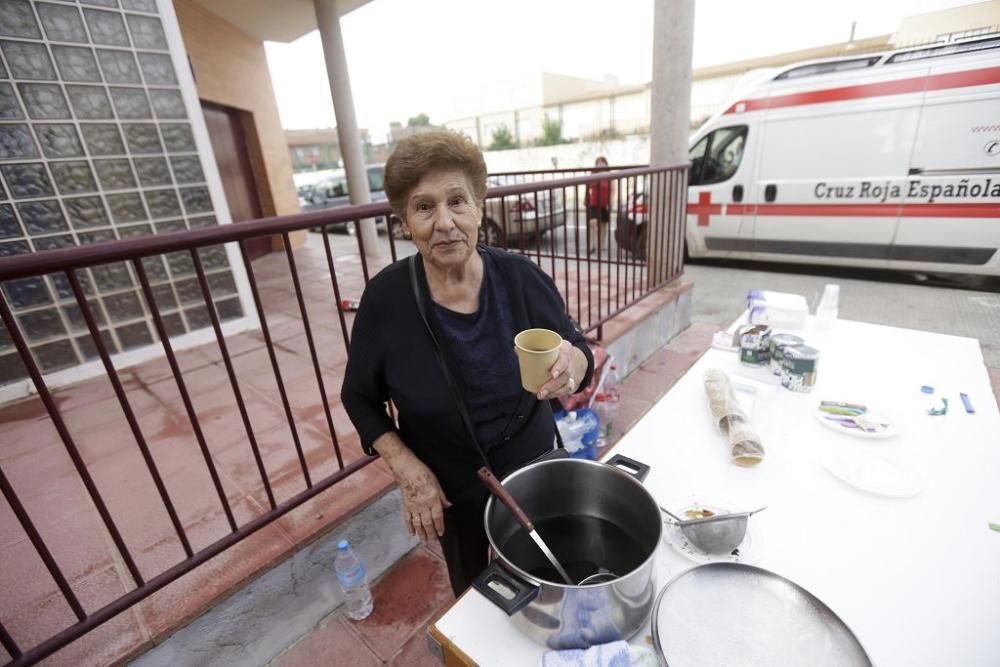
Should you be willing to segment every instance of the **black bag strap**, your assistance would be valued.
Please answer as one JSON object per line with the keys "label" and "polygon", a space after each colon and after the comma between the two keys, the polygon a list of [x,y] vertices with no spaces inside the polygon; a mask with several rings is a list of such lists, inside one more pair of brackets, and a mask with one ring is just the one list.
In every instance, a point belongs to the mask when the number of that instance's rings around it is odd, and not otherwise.
{"label": "black bag strap", "polygon": [[453,376],[446,361],[442,348],[428,320],[426,312],[426,306],[417,276],[416,261],[417,255],[411,255],[408,260],[410,281],[419,313],[433,343],[436,355],[447,383],[452,393],[461,417],[472,441],[488,468],[490,467],[487,457],[476,436],[472,422]]}

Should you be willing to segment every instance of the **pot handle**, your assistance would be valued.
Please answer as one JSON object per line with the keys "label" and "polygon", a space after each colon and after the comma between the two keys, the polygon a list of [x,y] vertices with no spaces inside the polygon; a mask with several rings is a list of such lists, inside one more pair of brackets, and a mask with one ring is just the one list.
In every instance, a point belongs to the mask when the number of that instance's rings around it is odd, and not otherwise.
{"label": "pot handle", "polygon": [[639,482],[643,482],[651,468],[650,466],[620,454],[616,454],[605,462],[605,464],[616,468],[636,478]]}
{"label": "pot handle", "polygon": [[[539,590],[539,586],[526,582],[503,567],[498,560],[493,560],[475,579],[472,586],[509,616],[512,616],[520,611],[537,597]],[[507,589],[510,595],[505,595],[499,591]]]}

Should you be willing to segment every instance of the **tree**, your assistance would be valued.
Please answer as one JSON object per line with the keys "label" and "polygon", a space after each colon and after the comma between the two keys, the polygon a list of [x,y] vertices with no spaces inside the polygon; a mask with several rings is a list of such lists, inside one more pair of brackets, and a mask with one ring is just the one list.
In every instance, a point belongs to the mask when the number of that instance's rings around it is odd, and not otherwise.
{"label": "tree", "polygon": [[410,127],[425,127],[430,125],[430,123],[428,115],[424,113],[421,113],[417,115],[408,119],[407,124]]}
{"label": "tree", "polygon": [[562,135],[562,123],[559,119],[551,120],[547,114],[542,122],[542,137],[537,140],[536,144],[540,146],[548,146],[566,143],[568,142]]}
{"label": "tree", "polygon": [[491,132],[492,141],[488,147],[488,150],[504,150],[518,148],[518,144],[514,139],[509,129],[505,124],[501,124]]}

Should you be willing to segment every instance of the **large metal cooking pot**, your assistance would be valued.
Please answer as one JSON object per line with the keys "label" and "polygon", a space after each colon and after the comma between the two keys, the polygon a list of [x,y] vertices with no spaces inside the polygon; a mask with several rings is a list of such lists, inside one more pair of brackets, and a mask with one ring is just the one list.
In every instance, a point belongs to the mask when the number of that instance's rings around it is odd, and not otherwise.
{"label": "large metal cooking pot", "polygon": [[602,571],[606,574],[598,583],[566,585],[512,514],[492,496],[487,502],[484,518],[486,532],[495,558],[474,583],[475,588],[509,615],[512,623],[530,639],[556,650],[586,647],[632,637],[643,625],[652,610],[655,595],[654,556],[661,539],[662,521],[657,503],[641,483],[649,467],[618,454],[606,463],[566,458],[533,463],[507,476],[502,482],[533,522],[539,533],[575,582]]}

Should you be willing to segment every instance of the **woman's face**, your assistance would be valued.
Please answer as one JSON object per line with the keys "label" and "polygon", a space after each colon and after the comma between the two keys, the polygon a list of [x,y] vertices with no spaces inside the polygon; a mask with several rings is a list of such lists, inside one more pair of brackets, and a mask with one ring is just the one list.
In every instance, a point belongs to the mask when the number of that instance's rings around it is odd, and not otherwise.
{"label": "woman's face", "polygon": [[440,268],[452,268],[463,265],[472,255],[478,238],[478,227],[481,215],[466,175],[461,169],[437,169],[428,172],[409,193],[406,204],[406,214],[403,224],[424,260]]}

